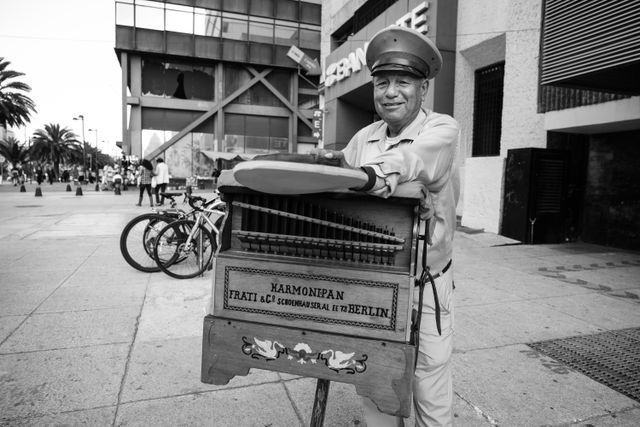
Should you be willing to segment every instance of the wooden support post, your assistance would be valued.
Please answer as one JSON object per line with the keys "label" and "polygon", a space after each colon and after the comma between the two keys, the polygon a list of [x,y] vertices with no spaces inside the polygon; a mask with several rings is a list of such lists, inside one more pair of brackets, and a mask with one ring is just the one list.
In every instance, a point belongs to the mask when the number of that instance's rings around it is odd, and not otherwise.
{"label": "wooden support post", "polygon": [[310,423],[310,427],[321,427],[323,426],[326,407],[328,396],[330,381],[325,379],[317,379],[317,385],[313,409]]}

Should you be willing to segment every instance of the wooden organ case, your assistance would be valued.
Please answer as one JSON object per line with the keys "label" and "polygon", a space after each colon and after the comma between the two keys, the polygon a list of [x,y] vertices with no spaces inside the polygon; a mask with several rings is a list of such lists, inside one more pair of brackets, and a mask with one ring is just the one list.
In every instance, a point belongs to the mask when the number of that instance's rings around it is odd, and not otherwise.
{"label": "wooden organ case", "polygon": [[418,199],[412,196],[384,199],[351,191],[290,196],[261,193],[236,185],[219,187],[228,209],[218,254],[214,259],[213,296],[210,313],[204,321],[202,368],[202,382],[223,385],[236,375],[247,375],[250,367],[354,384],[359,395],[369,397],[383,412],[406,417],[410,416],[412,379],[415,362],[415,346],[410,343],[411,317],[419,228]]}

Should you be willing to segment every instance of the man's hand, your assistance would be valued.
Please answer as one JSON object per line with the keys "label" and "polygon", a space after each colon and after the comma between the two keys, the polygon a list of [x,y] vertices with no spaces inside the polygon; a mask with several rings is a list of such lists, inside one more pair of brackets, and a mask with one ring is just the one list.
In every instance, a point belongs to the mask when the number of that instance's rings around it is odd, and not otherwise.
{"label": "man's hand", "polygon": [[344,153],[341,151],[320,149],[316,148],[310,150],[309,154],[311,154],[317,157],[323,157],[327,159],[335,159],[339,160],[340,167],[350,168],[353,169],[344,158]]}

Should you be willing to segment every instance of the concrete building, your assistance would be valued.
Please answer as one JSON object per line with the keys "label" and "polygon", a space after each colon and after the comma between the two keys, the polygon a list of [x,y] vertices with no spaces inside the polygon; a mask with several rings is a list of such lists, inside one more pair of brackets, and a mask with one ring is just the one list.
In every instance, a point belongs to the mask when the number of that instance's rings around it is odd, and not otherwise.
{"label": "concrete building", "polygon": [[278,152],[305,152],[317,144],[318,138],[313,135],[313,113],[318,107],[318,76],[309,75],[287,54],[293,46],[310,61],[319,58],[321,6],[321,0],[116,0],[116,50],[122,69],[122,102],[123,153],[141,158],[164,157],[173,177],[210,177],[214,169],[236,156]]}
{"label": "concrete building", "polygon": [[363,59],[367,41],[377,30],[394,23],[419,28],[434,40],[444,55],[443,72],[433,81],[424,107],[452,115],[459,121],[463,191],[458,210],[463,225],[505,235],[527,243],[548,243],[578,240],[635,249],[640,248],[640,107],[640,9],[635,1],[579,3],[573,0],[455,0],[408,1],[386,0],[324,1],[322,52],[324,76],[324,146],[340,150],[357,130],[376,119],[372,101],[371,79]]}
{"label": "concrete building", "polygon": [[551,243],[575,240],[636,249],[640,248],[640,161],[640,98],[634,95],[640,94],[640,10],[634,2],[590,2],[581,5],[571,0],[502,0],[488,3],[472,0],[459,0],[458,7],[454,117],[460,122],[464,178],[462,225],[503,234],[528,243]]}

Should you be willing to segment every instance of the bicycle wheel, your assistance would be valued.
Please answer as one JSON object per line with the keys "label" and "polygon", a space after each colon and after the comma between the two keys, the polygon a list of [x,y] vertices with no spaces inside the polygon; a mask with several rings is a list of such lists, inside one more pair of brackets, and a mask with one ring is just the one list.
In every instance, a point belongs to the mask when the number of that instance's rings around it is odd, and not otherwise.
{"label": "bicycle wheel", "polygon": [[149,213],[134,217],[124,228],[121,233],[120,240],[120,250],[126,262],[134,268],[140,271],[147,272],[156,272],[161,270],[153,257],[153,250],[158,232],[168,224],[176,220],[178,216]]}
{"label": "bicycle wheel", "polygon": [[216,248],[216,243],[212,233],[207,228],[200,226],[194,230],[195,222],[191,220],[179,220],[165,226],[158,234],[154,248],[154,257],[161,270],[170,276],[179,279],[187,279],[201,275],[208,267]]}

